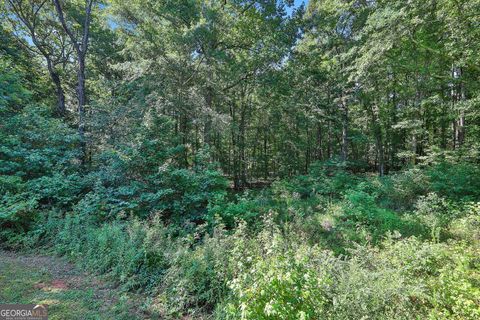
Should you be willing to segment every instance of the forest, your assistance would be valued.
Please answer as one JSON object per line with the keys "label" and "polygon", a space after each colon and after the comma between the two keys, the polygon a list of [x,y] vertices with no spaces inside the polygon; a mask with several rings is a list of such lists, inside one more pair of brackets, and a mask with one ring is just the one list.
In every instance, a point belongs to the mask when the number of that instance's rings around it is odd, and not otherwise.
{"label": "forest", "polygon": [[[480,319],[480,0],[0,0],[0,303],[47,304],[50,319],[268,319]],[[88,291],[76,279],[87,276]],[[74,279],[65,269],[83,274]]]}

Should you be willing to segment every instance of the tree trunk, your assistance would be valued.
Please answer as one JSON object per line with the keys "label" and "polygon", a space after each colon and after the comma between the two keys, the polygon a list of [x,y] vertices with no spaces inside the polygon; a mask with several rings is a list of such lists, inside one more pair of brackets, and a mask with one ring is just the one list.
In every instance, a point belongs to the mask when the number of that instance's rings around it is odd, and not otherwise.
{"label": "tree trunk", "polygon": [[[463,145],[465,137],[465,112],[462,107],[460,111],[457,128],[457,135],[456,140],[459,148]],[[460,80],[460,82],[458,86],[458,101],[464,101],[466,98],[465,94],[465,90],[462,77],[463,77],[463,72],[462,68],[458,68],[458,77]]]}
{"label": "tree trunk", "polygon": [[383,176],[385,172],[385,153],[384,148],[382,131],[379,117],[375,111],[373,106],[367,107],[367,111],[370,115],[371,122],[373,127],[372,128],[373,134],[375,138],[375,143],[376,155],[375,164],[376,164],[379,176]]}
{"label": "tree trunk", "polygon": [[66,115],[65,98],[64,92],[59,78],[56,74],[51,76],[54,83],[57,97],[57,109],[56,111],[59,116],[63,117]]}
{"label": "tree trunk", "polygon": [[415,133],[414,133],[412,137],[412,153],[413,155],[411,160],[413,165],[417,164],[418,144],[417,137]]}
{"label": "tree trunk", "polygon": [[235,106],[233,104],[230,106],[231,126],[230,124],[231,130],[231,146],[232,144],[231,153],[231,173],[233,173],[233,186],[235,190],[240,189],[240,185],[238,157],[238,142],[237,144],[238,137],[237,130]]}
{"label": "tree trunk", "polygon": [[85,136],[85,106],[86,102],[85,83],[85,57],[80,57],[79,60],[79,67],[77,75],[78,79],[77,91],[78,101],[78,117],[79,115],[78,131],[80,139],[81,150],[82,154],[82,161],[85,162],[87,154],[87,146]]}
{"label": "tree trunk", "polygon": [[384,174],[385,169],[384,150],[382,134],[380,126],[376,123],[375,128],[376,146],[377,150],[378,160],[378,172],[379,176],[383,176]]}
{"label": "tree trunk", "polygon": [[72,43],[77,55],[78,68],[77,73],[78,82],[77,86],[78,106],[78,112],[79,118],[78,131],[80,139],[81,157],[82,164],[87,160],[87,146],[85,138],[85,106],[86,102],[85,79],[85,68],[86,54],[88,49],[89,37],[89,30],[91,18],[91,12],[94,0],[86,0],[85,12],[85,16],[82,27],[81,39],[79,39],[70,28],[66,22],[63,10],[59,0],[53,0],[54,5],[59,19],[65,32],[66,32],[72,42]]}
{"label": "tree trunk", "polygon": [[246,117],[247,105],[246,107],[247,102],[243,100],[242,104],[242,108],[240,116],[239,137],[239,154],[240,176],[240,183],[242,188],[247,185],[247,164],[245,152],[246,146]]}
{"label": "tree trunk", "polygon": [[60,78],[57,72],[55,71],[51,61],[47,56],[47,65],[49,73],[53,83],[54,83],[56,95],[57,97],[57,105],[56,112],[59,116],[64,117],[66,113],[65,101],[65,97],[63,88],[62,87]]}
{"label": "tree trunk", "polygon": [[342,126],[342,135],[341,156],[341,161],[345,163],[348,159],[348,107],[344,104],[343,103]]}
{"label": "tree trunk", "polygon": [[464,110],[461,110],[458,122],[457,129],[457,141],[458,147],[461,147],[463,145],[465,138],[465,114]]}
{"label": "tree trunk", "polygon": [[317,152],[316,156],[317,160],[323,160],[323,141],[322,132],[322,128],[320,123],[318,123],[317,126]]}
{"label": "tree trunk", "polygon": [[204,127],[203,138],[204,142],[206,145],[210,145],[211,141],[211,135],[212,121],[210,113],[213,109],[213,90],[209,85],[206,89],[205,97],[205,101],[207,110],[206,118]]}
{"label": "tree trunk", "polygon": [[311,149],[310,132],[308,123],[307,121],[306,128],[306,141],[307,141],[306,145],[305,158],[305,162],[304,173],[306,174],[308,171],[310,163],[311,153]]}
{"label": "tree trunk", "polygon": [[265,126],[264,131],[264,139],[263,144],[264,170],[264,179],[267,179],[269,175],[268,156],[267,133],[267,129]]}

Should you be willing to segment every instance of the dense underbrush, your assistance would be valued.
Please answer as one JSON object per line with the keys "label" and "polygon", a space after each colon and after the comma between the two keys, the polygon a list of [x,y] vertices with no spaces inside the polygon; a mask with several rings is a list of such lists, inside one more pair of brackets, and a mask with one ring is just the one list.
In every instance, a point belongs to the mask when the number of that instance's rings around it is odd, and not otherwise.
{"label": "dense underbrush", "polygon": [[[138,214],[138,204],[132,205],[126,198],[118,204],[107,196],[105,188],[96,187],[67,210],[59,206],[33,208],[37,212],[20,233],[15,223],[5,223],[11,216],[2,215],[4,245],[17,249],[42,248],[68,257],[84,268],[106,276],[124,289],[144,292],[149,298],[144,303],[145,311],[162,318],[177,318],[186,314],[198,318],[235,319],[408,319],[419,318],[442,319],[478,319],[480,315],[480,204],[479,168],[470,164],[443,164],[426,168],[415,168],[380,178],[372,176],[355,176],[346,171],[319,166],[308,175],[279,181],[264,190],[243,192],[233,200],[219,184],[210,183],[217,191],[208,188],[197,196],[193,187],[185,191],[177,191],[184,206],[158,202],[149,214]],[[172,219],[171,208],[177,206],[179,214],[190,207],[188,199],[194,202],[199,212],[194,219]],[[183,176],[200,181],[204,178],[182,172]],[[211,178],[220,179],[214,174],[207,172]]]}

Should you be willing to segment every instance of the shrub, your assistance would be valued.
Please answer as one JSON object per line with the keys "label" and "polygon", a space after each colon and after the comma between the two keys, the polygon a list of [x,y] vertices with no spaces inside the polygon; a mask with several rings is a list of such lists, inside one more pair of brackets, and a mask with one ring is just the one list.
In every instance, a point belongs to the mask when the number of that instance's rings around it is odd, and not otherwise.
{"label": "shrub", "polygon": [[480,263],[478,260],[478,255],[480,251],[460,246],[449,252],[454,256],[453,262],[439,267],[439,275],[436,279],[432,279],[430,283],[431,296],[430,300],[433,306],[429,316],[432,318],[465,319],[480,319],[480,313],[480,276]]}
{"label": "shrub", "polygon": [[[134,151],[127,149],[122,151],[106,153],[101,158],[110,165],[103,164],[99,166],[97,171],[90,173],[89,179],[93,181],[93,188],[77,206],[76,211],[87,213],[97,213],[100,220],[110,220],[126,214],[145,219],[153,212],[161,211],[165,220],[181,224],[188,220],[198,222],[206,218],[208,204],[213,199],[226,193],[227,181],[214,165],[208,165],[198,162],[191,168],[180,168],[169,159],[164,159],[166,163],[148,163],[146,168],[137,168],[138,164],[147,161],[144,156]],[[124,173],[132,169],[146,171],[139,174],[129,176]],[[157,152],[168,153],[165,149]]]}
{"label": "shrub", "polygon": [[430,193],[426,196],[421,196],[418,200],[415,206],[416,207],[415,216],[421,224],[425,226],[430,232],[431,238],[435,241],[439,241],[441,236],[445,237],[445,232],[449,223],[455,216],[456,212],[448,202],[434,193]]}
{"label": "shrub", "polygon": [[[343,209],[344,214],[342,218],[342,223],[341,227],[345,229],[350,229],[354,231],[351,234],[361,241],[378,241],[385,235],[387,231],[391,231],[395,230],[402,231],[404,230],[404,223],[399,215],[387,209],[379,207],[376,203],[374,197],[362,191],[352,191],[346,194]],[[362,234],[361,230],[364,230],[364,239],[361,239]]]}
{"label": "shrub", "polygon": [[256,198],[251,198],[247,195],[238,196],[236,202],[230,201],[223,195],[221,195],[213,200],[209,208],[208,217],[208,221],[213,222],[216,216],[219,216],[228,228],[232,228],[235,226],[238,219],[242,220],[252,225],[259,221],[259,218],[268,211],[269,206],[271,206],[271,203],[262,203],[262,199],[258,197]]}
{"label": "shrub", "polygon": [[464,198],[471,200],[480,199],[480,167],[469,163],[461,163],[453,164],[444,162],[429,169],[427,173],[431,182],[432,190],[441,196],[457,200]]}
{"label": "shrub", "polygon": [[480,245],[480,202],[471,202],[465,204],[462,209],[463,213],[461,217],[452,221],[449,226],[449,234],[456,239],[467,241],[469,243],[475,245]]}
{"label": "shrub", "polygon": [[[227,197],[225,181],[218,171],[197,167],[182,169],[169,165],[163,166],[163,172],[129,180],[116,169],[129,163],[116,159],[109,168],[104,167],[83,178],[66,170],[25,180],[9,174],[2,176],[4,183],[0,217],[5,227],[0,236],[9,239],[9,245],[34,248],[44,245],[69,258],[88,270],[103,274],[126,290],[144,291],[149,295],[144,306],[160,318],[171,319],[183,317],[229,319],[391,319],[430,318],[475,319],[479,317],[479,272],[478,249],[480,224],[478,204],[431,192],[430,178],[415,176],[414,170],[388,178],[360,178],[348,183],[348,173],[337,171],[276,182],[271,188],[257,192],[244,192],[234,203]],[[409,208],[411,212],[398,212],[391,209]],[[419,187],[408,179],[425,183]],[[20,234],[12,230],[26,230]]]}
{"label": "shrub", "polygon": [[431,273],[449,257],[443,246],[434,244],[424,245],[414,238],[398,241],[391,237],[384,245],[384,249],[367,246],[358,246],[352,249],[348,258],[336,257],[328,250],[323,250],[317,246],[305,245],[305,241],[288,233],[284,233],[267,221],[265,230],[254,238],[244,237],[237,238],[235,247],[231,254],[233,273],[233,277],[229,282],[230,292],[227,299],[217,310],[216,316],[221,319],[364,319],[399,319],[423,317],[428,313],[428,303],[433,297],[428,286],[437,274]]}
{"label": "shrub", "polygon": [[317,249],[306,246],[297,247],[291,246],[272,223],[272,216],[268,215],[265,230],[252,240],[245,237],[237,237],[236,246],[231,256],[232,265],[234,270],[233,277],[229,282],[231,293],[228,299],[217,311],[220,317],[227,319],[310,319],[323,314],[327,300],[325,291],[331,280],[330,275],[325,269],[323,273],[318,273],[313,262],[314,256],[319,259],[325,258]]}
{"label": "shrub", "polygon": [[175,246],[167,235],[166,229],[158,218],[148,222],[141,222],[137,220],[127,221],[114,221],[98,225],[93,217],[70,213],[60,217],[57,212],[51,212],[48,218],[33,232],[28,233],[31,238],[53,247],[56,253],[66,256],[88,270],[107,275],[111,279],[121,284],[126,289],[142,288],[142,290],[150,290],[157,285],[161,276],[168,265],[165,255],[171,250],[175,250]]}
{"label": "shrub", "polygon": [[429,178],[423,171],[417,168],[413,168],[399,173],[395,173],[382,179],[379,188],[378,196],[381,204],[385,206],[398,211],[403,210],[408,210],[413,209],[417,198],[420,196],[425,195],[429,192]]}
{"label": "shrub", "polygon": [[195,317],[211,313],[217,304],[222,301],[228,290],[227,281],[231,276],[229,261],[229,254],[233,247],[233,237],[228,237],[223,226],[220,225],[214,229],[212,236],[206,234],[201,243],[191,247],[194,239],[184,240],[183,246],[177,246],[177,250],[168,255],[169,267],[166,271],[161,283],[157,297],[156,307],[164,317],[178,317],[185,314],[189,314]]}
{"label": "shrub", "polygon": [[420,296],[422,292],[420,282],[412,283],[409,278],[405,275],[404,268],[394,266],[379,259],[378,250],[368,247],[358,247],[351,252],[351,259],[341,262],[341,266],[336,272],[336,284],[332,286],[330,294],[332,298],[332,303],[327,319],[400,319],[413,318],[418,313],[411,299]]}
{"label": "shrub", "polygon": [[2,113],[2,124],[0,128],[0,139],[2,143],[0,150],[0,218],[0,241],[12,244],[19,241],[19,237],[31,227],[40,214],[41,210],[55,202],[62,206],[68,207],[75,200],[81,186],[79,175],[73,173],[78,167],[75,161],[78,154],[77,147],[78,138],[76,132],[60,120],[51,117],[47,108],[40,106],[29,106],[24,108],[19,112],[10,114],[6,116]]}

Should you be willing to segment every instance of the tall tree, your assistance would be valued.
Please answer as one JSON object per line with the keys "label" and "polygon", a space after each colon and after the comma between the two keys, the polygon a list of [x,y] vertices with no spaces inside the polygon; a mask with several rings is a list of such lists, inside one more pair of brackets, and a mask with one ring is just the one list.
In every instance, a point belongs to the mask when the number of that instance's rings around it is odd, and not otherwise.
{"label": "tall tree", "polygon": [[85,138],[85,120],[86,90],[85,86],[86,74],[86,58],[88,49],[90,32],[90,25],[92,17],[92,8],[95,2],[94,0],[85,0],[84,11],[79,20],[73,19],[67,21],[63,5],[60,0],[53,0],[56,12],[63,29],[68,36],[76,52],[77,72],[77,89],[76,89],[78,101],[78,130],[81,142],[82,156],[82,161],[86,161],[87,152],[86,148],[87,146]]}
{"label": "tall tree", "polygon": [[14,31],[15,38],[19,44],[36,54],[41,55],[45,60],[48,72],[54,85],[57,98],[57,105],[56,110],[58,115],[65,116],[66,112],[65,91],[61,75],[61,67],[69,63],[71,56],[71,43],[52,18],[51,13],[52,8],[48,0],[39,1],[33,0],[26,1],[18,0],[6,0],[5,5],[6,12],[5,16]]}

